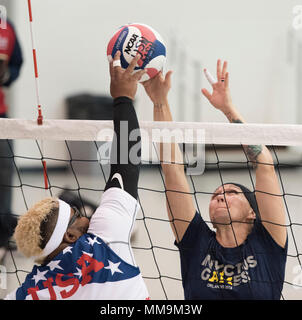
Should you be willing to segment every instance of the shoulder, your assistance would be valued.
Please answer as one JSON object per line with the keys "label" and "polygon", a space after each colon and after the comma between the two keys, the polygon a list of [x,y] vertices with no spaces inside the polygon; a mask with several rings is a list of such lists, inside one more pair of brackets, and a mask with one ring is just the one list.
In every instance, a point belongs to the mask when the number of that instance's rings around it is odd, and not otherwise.
{"label": "shoulder", "polygon": [[288,241],[287,237],[286,240],[284,247],[280,246],[274,239],[262,223],[261,221],[256,220],[253,228],[251,233],[248,237],[249,241],[257,242],[259,246],[260,246],[266,250],[276,250],[282,253],[287,253]]}
{"label": "shoulder", "polygon": [[105,191],[103,195],[99,206],[91,218],[88,232],[101,236],[106,241],[117,241],[123,234],[123,241],[127,238],[132,227],[137,213],[140,208],[138,201],[127,192],[119,188],[112,187]]}
{"label": "shoulder", "polygon": [[129,210],[137,209],[138,205],[138,201],[126,191],[120,188],[114,187],[112,187],[105,191],[102,197],[100,206],[105,205],[115,204],[117,203],[121,205],[126,209],[131,209]]}
{"label": "shoulder", "polygon": [[193,218],[188,227],[181,241],[177,243],[175,241],[175,245],[180,248],[184,248],[193,247],[197,245],[203,245],[203,244],[207,245],[210,239],[214,236],[215,236],[215,232],[211,230],[206,222],[204,221],[199,212],[196,211],[194,218]]}

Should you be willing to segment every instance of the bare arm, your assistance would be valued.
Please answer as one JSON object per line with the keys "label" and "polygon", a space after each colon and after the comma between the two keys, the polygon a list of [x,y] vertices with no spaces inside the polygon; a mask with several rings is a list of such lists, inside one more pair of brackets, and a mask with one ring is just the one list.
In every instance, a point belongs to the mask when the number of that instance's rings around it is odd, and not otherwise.
{"label": "bare arm", "polygon": [[[182,162],[183,157],[177,144],[170,144],[171,150],[171,163],[165,163],[165,159],[163,156],[163,150],[165,147],[162,143],[160,146],[160,154],[161,166],[165,177],[166,193],[166,202],[168,215],[175,238],[177,242],[180,242],[184,235],[190,223],[194,216],[196,211],[186,176],[184,172],[184,166]],[[145,90],[154,104],[154,121],[173,121],[167,97],[171,84],[171,72],[167,72],[165,79],[161,73],[154,78],[144,83]]]}
{"label": "bare arm", "polygon": [[[271,154],[265,145],[244,145],[245,152],[248,158],[253,164],[256,175],[256,191],[255,193],[262,222],[264,226],[268,231],[272,237],[281,247],[285,246],[287,234],[285,224],[286,223],[285,212],[282,195]],[[232,102],[229,87],[229,75],[227,71],[227,62],[224,62],[222,69],[220,60],[217,61],[217,78],[218,82],[213,84],[213,92],[211,95],[206,89],[202,89],[202,92],[212,105],[223,112],[227,118],[231,123],[244,123],[244,120]]]}

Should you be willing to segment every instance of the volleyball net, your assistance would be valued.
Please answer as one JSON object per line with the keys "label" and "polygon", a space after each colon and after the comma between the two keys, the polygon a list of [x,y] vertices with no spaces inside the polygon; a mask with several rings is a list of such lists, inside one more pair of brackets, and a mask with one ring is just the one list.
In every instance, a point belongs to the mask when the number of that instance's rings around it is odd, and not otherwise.
{"label": "volleyball net", "polygon": [[[266,144],[273,155],[275,169],[278,176],[286,213],[286,225],[288,233],[288,251],[286,271],[282,299],[302,299],[302,266],[301,262],[302,246],[302,218],[301,214],[302,202],[302,125],[273,125],[175,122],[152,122],[142,121],[140,125],[142,134],[142,163],[138,191],[141,210],[138,214],[132,237],[132,245],[135,256],[150,293],[151,299],[183,299],[183,291],[181,278],[179,252],[174,243],[174,238],[166,210],[166,188],[157,146],[160,141],[168,144],[172,141],[182,146],[187,177],[196,207],[208,225],[212,228],[208,212],[209,202],[213,191],[222,184],[231,181],[242,184],[255,191],[255,176],[253,165],[246,155],[243,145]],[[11,191],[12,199],[11,213],[17,217],[23,214],[36,202],[47,196],[63,197],[76,202],[86,215],[90,216],[98,205],[105,187],[110,167],[109,146],[112,140],[113,126],[112,121],[68,120],[44,120],[42,125],[37,125],[37,121],[13,119],[0,119],[0,142],[6,145],[6,153],[1,152],[0,159],[7,159],[11,163],[12,179],[8,185],[0,181],[0,188]],[[34,262],[23,257],[14,249],[12,244],[2,264],[5,268],[7,278],[5,291],[2,287],[2,295],[17,288],[31,270]],[[0,212],[5,216],[9,212]]]}

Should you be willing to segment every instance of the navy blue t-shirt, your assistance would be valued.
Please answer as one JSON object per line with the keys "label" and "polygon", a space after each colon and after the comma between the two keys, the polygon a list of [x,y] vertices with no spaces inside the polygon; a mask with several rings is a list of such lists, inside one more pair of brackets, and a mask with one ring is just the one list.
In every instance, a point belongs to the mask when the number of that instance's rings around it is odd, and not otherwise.
{"label": "navy blue t-shirt", "polygon": [[255,222],[252,231],[242,245],[232,248],[226,248],[221,246],[216,239],[216,233],[209,228],[197,211],[180,243],[175,242],[180,252],[182,279],[184,290],[185,299],[199,299],[203,300],[218,299],[232,300],[233,299],[272,299],[280,299],[285,273],[285,267],[287,255],[287,240],[284,248],[280,247],[273,239],[261,222]]}

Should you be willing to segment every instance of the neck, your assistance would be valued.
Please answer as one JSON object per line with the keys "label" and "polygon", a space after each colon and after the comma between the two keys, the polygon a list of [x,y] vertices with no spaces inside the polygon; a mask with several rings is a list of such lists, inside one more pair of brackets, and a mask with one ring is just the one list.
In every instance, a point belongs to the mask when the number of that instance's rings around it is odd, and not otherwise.
{"label": "neck", "polygon": [[239,246],[244,243],[247,238],[248,234],[251,232],[251,228],[250,224],[244,223],[237,223],[233,222],[232,224],[224,225],[219,225],[217,228],[216,235],[216,239],[222,247],[227,247],[231,248]]}
{"label": "neck", "polygon": [[62,242],[58,248],[56,249],[45,258],[42,264],[45,265],[47,264],[54,258],[70,244],[63,242]]}

